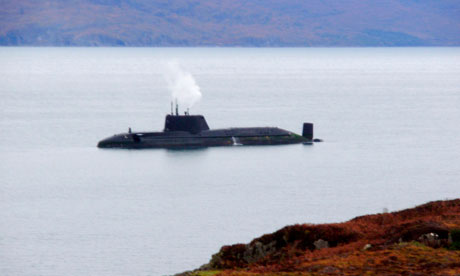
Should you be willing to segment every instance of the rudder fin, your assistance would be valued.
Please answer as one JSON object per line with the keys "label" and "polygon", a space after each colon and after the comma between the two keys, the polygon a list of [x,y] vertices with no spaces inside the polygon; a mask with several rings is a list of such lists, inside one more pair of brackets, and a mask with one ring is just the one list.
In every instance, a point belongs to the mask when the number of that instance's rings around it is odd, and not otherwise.
{"label": "rudder fin", "polygon": [[303,126],[302,136],[310,140],[313,140],[313,123],[304,123]]}

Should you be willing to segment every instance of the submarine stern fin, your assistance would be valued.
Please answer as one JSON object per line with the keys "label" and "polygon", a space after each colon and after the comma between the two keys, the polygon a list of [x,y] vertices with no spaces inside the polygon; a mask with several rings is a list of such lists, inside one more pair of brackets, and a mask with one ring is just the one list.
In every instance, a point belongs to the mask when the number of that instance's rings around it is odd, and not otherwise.
{"label": "submarine stern fin", "polygon": [[302,136],[310,140],[313,140],[313,123],[304,123],[303,126]]}

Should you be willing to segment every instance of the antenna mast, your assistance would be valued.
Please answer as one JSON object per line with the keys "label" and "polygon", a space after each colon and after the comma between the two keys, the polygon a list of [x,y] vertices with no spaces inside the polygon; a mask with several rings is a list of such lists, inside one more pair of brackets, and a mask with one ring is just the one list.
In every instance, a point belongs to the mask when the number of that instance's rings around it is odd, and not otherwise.
{"label": "antenna mast", "polygon": [[178,116],[179,115],[179,111],[177,97],[175,101],[176,101],[176,115]]}

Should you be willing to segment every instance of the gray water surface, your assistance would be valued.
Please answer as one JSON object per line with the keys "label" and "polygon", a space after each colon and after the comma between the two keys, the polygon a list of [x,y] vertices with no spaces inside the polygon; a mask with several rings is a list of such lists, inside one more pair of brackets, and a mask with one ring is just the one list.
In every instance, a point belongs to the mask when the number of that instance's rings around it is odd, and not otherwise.
{"label": "gray water surface", "polygon": [[[460,48],[243,49],[81,48],[0,48],[0,263],[0,275],[165,275],[195,268],[206,262],[222,245],[243,242],[290,224],[305,223],[340,222],[361,215],[411,207],[433,200],[460,197]],[[300,133],[303,122],[315,122],[315,136],[326,141],[312,146],[233,147],[192,150],[103,150],[95,147],[98,141],[115,133],[127,131],[130,126],[134,131],[161,130],[169,107],[170,96],[164,78],[165,64],[174,59],[194,75],[203,93],[202,101],[190,111],[205,115],[211,128],[249,126],[276,126]]]}

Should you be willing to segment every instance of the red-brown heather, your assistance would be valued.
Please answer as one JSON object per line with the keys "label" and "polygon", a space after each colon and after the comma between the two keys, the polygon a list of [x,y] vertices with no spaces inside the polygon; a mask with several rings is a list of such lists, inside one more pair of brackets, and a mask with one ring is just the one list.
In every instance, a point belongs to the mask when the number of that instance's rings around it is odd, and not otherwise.
{"label": "red-brown heather", "polygon": [[[271,234],[267,234],[255,239],[248,244],[239,244],[223,247],[212,259],[209,264],[202,267],[204,271],[217,270],[216,275],[460,275],[460,199],[431,202],[414,208],[396,212],[362,216],[343,223],[323,224],[316,225],[310,224],[287,226]],[[200,271],[191,274],[200,275]]]}

